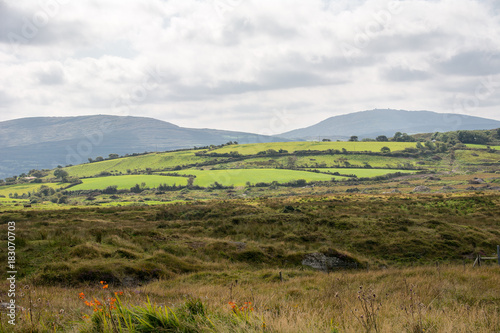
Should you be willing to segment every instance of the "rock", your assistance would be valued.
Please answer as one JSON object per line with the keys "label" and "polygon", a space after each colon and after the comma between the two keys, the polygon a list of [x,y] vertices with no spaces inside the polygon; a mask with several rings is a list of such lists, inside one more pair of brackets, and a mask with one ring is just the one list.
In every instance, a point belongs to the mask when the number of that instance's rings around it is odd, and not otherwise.
{"label": "rock", "polygon": [[244,250],[246,247],[247,246],[246,243],[242,242],[230,242],[228,243],[236,246],[238,251]]}
{"label": "rock", "polygon": [[466,190],[472,190],[472,191],[476,190],[476,188],[472,186],[468,187],[467,186]]}
{"label": "rock", "polygon": [[358,188],[350,188],[346,190],[346,193],[356,193],[360,191]]}
{"label": "rock", "polygon": [[421,185],[416,187],[415,187],[412,192],[430,192],[431,190],[430,188],[426,186]]}
{"label": "rock", "polygon": [[454,190],[455,188],[451,186],[444,186],[443,185],[442,190]]}
{"label": "rock", "polygon": [[342,259],[334,255],[326,255],[322,253],[311,253],[306,255],[302,261],[302,265],[308,266],[319,270],[327,272],[333,268],[340,267],[356,267],[357,265],[355,262],[347,260]]}
{"label": "rock", "polygon": [[441,180],[441,178],[432,176],[431,176],[427,178],[428,180],[439,181]]}
{"label": "rock", "polygon": [[486,182],[483,179],[475,177],[474,179],[470,180],[469,179],[469,184],[482,184]]}

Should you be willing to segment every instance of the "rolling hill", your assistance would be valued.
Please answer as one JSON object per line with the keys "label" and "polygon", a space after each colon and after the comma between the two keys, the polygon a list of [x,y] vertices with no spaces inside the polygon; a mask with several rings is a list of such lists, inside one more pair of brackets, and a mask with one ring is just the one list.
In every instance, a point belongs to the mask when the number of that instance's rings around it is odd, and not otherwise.
{"label": "rolling hill", "polygon": [[151,151],[161,151],[188,148],[195,146],[217,145],[231,141],[236,141],[242,143],[250,143],[287,141],[287,139],[241,132],[206,129],[193,129],[180,127],[170,123],[150,118],[97,115],[93,116],[65,117],[34,117],[0,122],[0,179],[34,169],[52,168],[58,165],[78,164],[87,162],[88,158],[94,158],[98,156],[106,157],[112,153],[121,155]]}
{"label": "rolling hill", "polygon": [[304,128],[290,131],[277,135],[280,137],[298,140],[308,140],[322,138],[336,139],[344,140],[353,135],[363,138],[374,138],[379,135],[393,136],[395,132],[401,132],[410,134],[423,133],[429,133],[462,130],[471,130],[492,129],[500,127],[500,121],[489,119],[458,114],[446,113],[439,113],[427,111],[410,111],[386,109],[374,109],[376,110],[364,111],[331,117],[311,126]]}

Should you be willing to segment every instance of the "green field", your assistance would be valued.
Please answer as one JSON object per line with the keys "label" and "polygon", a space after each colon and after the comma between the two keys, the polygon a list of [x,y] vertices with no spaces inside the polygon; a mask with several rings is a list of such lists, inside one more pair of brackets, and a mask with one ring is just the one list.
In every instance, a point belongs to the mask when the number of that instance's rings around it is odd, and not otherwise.
{"label": "green field", "polygon": [[[415,173],[415,171],[407,170],[383,169],[367,169],[345,168],[316,168],[321,172],[326,172],[333,173],[337,172],[344,175],[354,175],[359,178],[364,177],[376,177],[398,172],[400,173],[404,173],[408,174]],[[314,169],[309,169],[312,170]]]}
{"label": "green field", "polygon": [[[216,159],[216,158],[204,156],[195,156],[195,153],[201,150],[188,150],[175,152],[153,153],[137,156],[132,156],[92,163],[88,163],[64,168],[70,176],[79,177],[92,177],[97,175],[102,172],[107,172],[115,174],[126,174],[129,172],[142,171],[146,168],[150,168],[154,170],[159,170],[171,168],[178,166],[183,167]],[[280,142],[276,143],[266,143],[256,144],[234,145],[227,146],[209,151],[217,153],[228,153],[232,151],[237,151],[243,155],[252,155],[264,150],[273,149],[277,151],[284,149],[291,153],[298,150],[318,150],[322,151],[330,149],[342,150],[344,148],[349,151],[366,151],[379,152],[382,147],[387,146],[393,151],[402,150],[408,147],[415,147],[415,143],[397,142]],[[405,159],[400,158],[360,155],[355,155],[346,157],[355,163],[359,162],[359,164],[366,162],[378,167],[389,165],[394,166],[404,163]],[[302,156],[298,158],[301,164],[312,157],[309,156]],[[327,159],[333,163],[332,157],[318,157],[318,159]],[[225,159],[219,157],[217,160],[223,163]],[[49,176],[53,176],[52,172]]]}
{"label": "green field", "polygon": [[393,151],[403,150],[406,148],[414,148],[417,144],[413,142],[324,142],[308,141],[306,142],[288,142],[266,143],[235,145],[226,146],[221,148],[210,151],[216,153],[228,153],[232,151],[235,151],[243,155],[254,155],[261,151],[265,151],[269,149],[273,149],[277,151],[280,149],[286,150],[290,153],[300,150],[315,150],[324,151],[329,149],[340,150],[344,148],[348,151],[355,151],[360,152],[365,151],[376,152],[380,152],[381,148],[385,146],[389,147]]}
{"label": "green field", "polygon": [[117,186],[118,189],[129,189],[137,184],[145,183],[148,188],[156,187],[161,184],[174,185],[187,185],[187,177],[164,176],[154,175],[125,175],[123,176],[113,176],[83,179],[83,183],[69,189],[72,191],[87,190],[99,190],[104,189],[109,186]]}
{"label": "green field", "polygon": [[483,149],[487,149],[489,146],[491,149],[500,150],[500,146],[496,145],[498,146],[479,145],[480,144],[465,144],[466,146],[470,148]]}
{"label": "green field", "polygon": [[159,153],[153,153],[144,155],[127,157],[103,161],[99,162],[89,163],[63,168],[68,172],[70,176],[83,177],[89,177],[94,176],[102,172],[121,173],[126,174],[128,170],[132,171],[137,170],[145,170],[145,168],[150,168],[156,170],[197,163],[207,161],[207,157],[194,156],[195,150],[189,150],[191,151],[186,151]]}
{"label": "green field", "polygon": [[[313,167],[318,168],[342,166],[346,165],[345,162],[354,167],[364,167],[366,163],[373,167],[384,168],[401,168],[406,165],[411,165],[415,168],[420,167],[415,163],[422,161],[414,158],[392,157],[356,154],[351,155],[336,154],[332,155],[319,155],[297,156],[294,163],[294,167],[305,168]],[[281,157],[263,157],[251,158],[239,161],[217,164],[212,167],[219,169],[241,169],[289,167],[290,156],[285,156]],[[438,166],[438,162],[430,160],[425,162],[421,167]]]}
{"label": "green field", "polygon": [[478,151],[468,150],[456,150],[455,155],[456,161],[460,164],[475,164],[492,163],[496,163],[500,162],[500,154],[497,152]]}
{"label": "green field", "polygon": [[0,195],[7,196],[12,193],[12,194],[16,193],[19,195],[36,191],[43,185],[56,189],[59,188],[66,186],[65,184],[57,183],[49,183],[39,184],[27,183],[25,184],[19,184],[3,186],[0,186]]}
{"label": "green field", "polygon": [[194,184],[199,186],[206,187],[216,182],[225,186],[244,186],[248,182],[254,184],[260,182],[270,183],[276,181],[280,183],[284,183],[295,180],[304,179],[307,181],[329,181],[333,178],[340,180],[344,179],[344,177],[339,177],[323,174],[304,171],[273,169],[232,169],[230,170],[186,170],[185,172],[196,176]]}

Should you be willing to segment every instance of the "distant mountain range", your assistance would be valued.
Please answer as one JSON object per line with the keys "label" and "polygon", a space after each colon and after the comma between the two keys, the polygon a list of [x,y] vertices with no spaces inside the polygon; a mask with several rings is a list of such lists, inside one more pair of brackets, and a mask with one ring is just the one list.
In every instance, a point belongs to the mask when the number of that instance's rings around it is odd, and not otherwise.
{"label": "distant mountain range", "polygon": [[492,129],[500,127],[500,121],[477,117],[457,114],[445,113],[439,113],[427,111],[410,111],[386,109],[374,109],[376,110],[365,111],[331,117],[309,127],[294,130],[277,135],[281,137],[296,140],[316,140],[324,138],[335,140],[345,140],[354,135],[360,138],[374,138],[379,135],[393,136],[395,132],[400,132],[409,134],[443,132],[461,130],[469,130]]}
{"label": "distant mountain range", "polygon": [[0,122],[0,179],[27,172],[32,169],[53,168],[59,165],[80,164],[98,156],[108,157],[111,153],[122,155],[150,151],[162,151],[189,148],[196,146],[216,145],[233,141],[241,143],[252,143],[286,141],[290,140],[276,137],[240,132],[206,129],[193,129],[180,127],[171,123],[151,118],[96,115],[94,116],[64,117],[34,117]]}
{"label": "distant mountain range", "polygon": [[151,151],[161,151],[221,144],[230,141],[236,141],[240,143],[260,143],[298,140],[316,140],[325,138],[345,140],[354,134],[361,139],[368,137],[374,138],[379,135],[393,136],[395,132],[405,132],[409,134],[452,131],[456,130],[491,129],[500,127],[500,121],[456,114],[445,114],[426,111],[373,110],[332,117],[310,127],[295,130],[274,136],[267,136],[249,133],[207,129],[194,129],[180,127],[171,123],[151,118],[98,115],[73,117],[34,117],[0,122],[0,179],[27,172],[32,169],[54,168],[58,165],[78,164],[87,162],[88,158],[105,157],[112,153],[121,155]]}

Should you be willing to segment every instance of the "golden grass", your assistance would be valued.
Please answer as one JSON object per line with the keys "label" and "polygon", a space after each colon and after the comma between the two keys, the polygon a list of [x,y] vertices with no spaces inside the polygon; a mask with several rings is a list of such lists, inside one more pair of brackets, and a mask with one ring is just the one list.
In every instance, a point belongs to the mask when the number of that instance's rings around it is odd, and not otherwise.
{"label": "golden grass", "polygon": [[[500,328],[500,267],[491,265],[475,269],[469,266],[421,267],[367,271],[344,271],[328,274],[310,271],[294,270],[283,270],[284,281],[280,282],[278,270],[228,271],[204,274],[194,273],[171,280],[157,281],[141,287],[133,288],[110,287],[104,291],[99,284],[74,289],[55,287],[22,287],[17,303],[25,309],[19,312],[17,330],[3,330],[3,332],[27,332],[35,328],[39,331],[74,332],[84,323],[83,314],[92,315],[91,309],[85,306],[78,296],[80,292],[97,296],[116,291],[125,291],[121,301],[126,304],[139,305],[144,303],[148,297],[157,304],[172,307],[180,306],[187,300],[199,297],[208,308],[208,316],[217,327],[216,332],[235,332],[235,325],[228,322],[232,312],[230,301],[242,306],[245,302],[251,302],[254,309],[249,315],[249,323],[239,323],[242,332],[453,332],[497,332]],[[372,315],[376,327],[367,325],[366,317]],[[2,314],[2,326],[7,327],[5,314]],[[373,311],[369,306],[372,299],[375,299]],[[363,305],[369,305],[367,310],[363,311]],[[31,307],[32,319],[28,316]]]}

